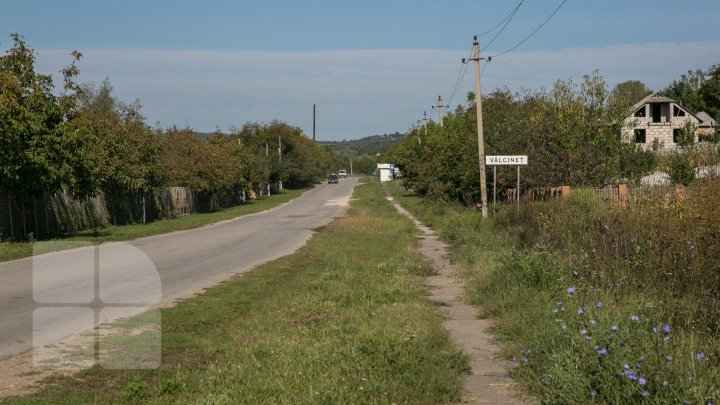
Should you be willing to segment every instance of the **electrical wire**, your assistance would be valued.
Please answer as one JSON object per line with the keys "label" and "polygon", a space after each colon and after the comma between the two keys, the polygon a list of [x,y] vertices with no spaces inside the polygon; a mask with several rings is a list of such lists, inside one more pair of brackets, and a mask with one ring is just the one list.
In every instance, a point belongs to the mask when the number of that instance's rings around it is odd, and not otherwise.
{"label": "electrical wire", "polygon": [[556,15],[559,10],[563,7],[568,0],[564,0],[543,22],[543,23],[539,25],[536,29],[521,41],[509,49],[503,52],[491,57],[494,58],[499,57],[511,52],[523,44],[538,32],[550,19]]}
{"label": "electrical wire", "polygon": [[509,14],[496,25],[492,28],[491,29],[480,34],[478,34],[478,38],[482,37],[492,32],[505,22],[507,19],[512,17],[516,11],[514,8]]}
{"label": "electrical wire", "polygon": [[506,19],[505,23],[503,26],[490,41],[490,42],[483,47],[483,50],[488,48],[502,33],[512,20],[524,2],[526,0],[521,0],[511,13]]}
{"label": "electrical wire", "polygon": [[[488,46],[493,43],[504,30],[515,15],[525,0],[521,0],[513,9],[510,13],[491,29],[478,35],[479,38],[494,31],[503,24],[502,29],[498,32],[488,44]],[[461,88],[465,78],[467,70],[467,63],[464,63],[459,72],[447,103],[450,105],[460,88]],[[472,54],[472,48],[469,54],[465,60],[469,61]]]}
{"label": "electrical wire", "polygon": [[485,70],[487,67],[489,63],[489,62],[486,61],[484,64],[483,68],[480,74],[480,78],[482,78],[484,74]]}
{"label": "electrical wire", "polygon": [[450,96],[447,102],[449,106],[450,105],[465,79],[467,68],[467,63],[472,55],[473,50],[472,47],[468,56],[465,60],[466,61],[461,67],[459,73],[452,91]]}

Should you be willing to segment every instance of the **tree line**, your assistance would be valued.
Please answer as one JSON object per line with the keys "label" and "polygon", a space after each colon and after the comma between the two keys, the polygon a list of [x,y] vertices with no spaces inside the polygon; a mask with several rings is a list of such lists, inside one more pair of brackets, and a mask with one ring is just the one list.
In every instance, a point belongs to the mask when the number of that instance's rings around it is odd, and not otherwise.
{"label": "tree line", "polygon": [[[618,84],[611,90],[601,75],[594,71],[579,83],[569,80],[558,80],[550,89],[511,91],[506,88],[496,89],[482,99],[485,155],[528,155],[529,165],[522,168],[523,187],[540,187],[564,185],[601,187],[616,182],[636,181],[657,167],[661,159],[653,150],[622,142],[620,135],[623,121],[629,114],[629,107],[652,92],[640,81],[630,81]],[[460,105],[445,117],[443,127],[431,121],[426,128],[412,129],[402,142],[391,147],[383,156],[383,160],[398,164],[405,176],[407,186],[419,194],[438,199],[456,201],[470,205],[479,201],[480,184],[475,105],[475,95],[469,92],[466,105]],[[685,77],[663,91],[685,105],[688,94],[703,101],[691,106],[717,113],[720,102],[720,64],[703,73],[703,84],[691,92],[679,94],[674,89],[687,87],[684,82],[698,82]],[[516,179],[514,170],[498,168],[498,190],[514,187]],[[492,170],[486,170],[488,184],[492,184]]]}
{"label": "tree line", "polygon": [[81,198],[101,193],[116,196],[149,192],[162,187],[177,186],[189,187],[201,194],[223,193],[231,190],[262,190],[270,183],[297,187],[309,185],[340,166],[339,157],[328,148],[321,147],[304,135],[301,129],[280,121],[268,123],[248,123],[225,134],[218,131],[205,139],[199,138],[190,128],[154,128],[148,125],[138,102],[126,103],[118,101],[108,80],[99,85],[76,83],[80,53],[73,52],[70,66],[62,70],[64,84],[60,95],[56,95],[52,76],[38,73],[35,68],[36,54],[20,35],[13,34],[13,46],[0,57],[0,190],[18,196],[29,196],[55,192],[64,188]]}

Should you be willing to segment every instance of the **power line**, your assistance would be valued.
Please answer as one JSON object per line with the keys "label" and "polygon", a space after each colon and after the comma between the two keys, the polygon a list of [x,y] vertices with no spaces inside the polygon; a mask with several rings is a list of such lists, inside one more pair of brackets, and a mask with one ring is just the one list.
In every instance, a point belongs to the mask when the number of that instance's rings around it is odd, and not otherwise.
{"label": "power line", "polygon": [[568,0],[563,0],[561,4],[554,10],[552,14],[551,14],[531,33],[521,41],[514,46],[507,50],[503,52],[493,56],[493,58],[504,55],[514,50],[523,44],[538,32],[550,19],[556,15],[559,10],[563,7]]}
{"label": "power line", "polygon": [[[463,84],[467,69],[467,64],[463,63],[460,69],[459,73],[452,91],[450,96],[448,100],[448,104],[450,104],[462,85]],[[470,52],[465,60],[469,60],[472,53],[472,48]]]}
{"label": "power line", "polygon": [[[518,5],[513,8],[510,13],[491,29],[478,35],[479,38],[494,31],[503,24],[502,28],[488,44],[488,46],[493,43],[504,30],[517,12],[525,0],[521,0]],[[450,104],[463,84],[467,70],[467,66],[464,62],[460,69],[454,85],[447,103]],[[470,52],[465,60],[469,61],[473,51],[471,48]]]}
{"label": "power line", "polygon": [[491,39],[489,43],[485,45],[484,49],[487,49],[502,33],[512,20],[517,12],[524,2],[526,0],[521,0],[511,13],[506,19],[505,23],[498,33]]}
{"label": "power line", "polygon": [[496,25],[492,28],[484,33],[478,34],[478,38],[479,38],[492,32],[505,22],[508,18],[512,18],[512,17],[516,11],[514,8],[511,12]]}

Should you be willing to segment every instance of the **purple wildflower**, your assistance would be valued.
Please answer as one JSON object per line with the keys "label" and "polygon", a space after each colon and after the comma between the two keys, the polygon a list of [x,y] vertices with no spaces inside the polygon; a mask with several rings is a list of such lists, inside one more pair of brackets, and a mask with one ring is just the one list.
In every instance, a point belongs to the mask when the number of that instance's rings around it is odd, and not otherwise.
{"label": "purple wildflower", "polygon": [[641,362],[645,361],[646,357],[643,355],[642,354],[639,358],[640,363]]}
{"label": "purple wildflower", "polygon": [[667,355],[665,359],[667,363],[668,362],[671,362],[673,359],[671,355]]}
{"label": "purple wildflower", "polygon": [[633,315],[632,317],[631,315],[631,320],[634,321],[639,321],[639,317],[635,315]]}
{"label": "purple wildflower", "polygon": [[696,354],[696,358],[697,360],[701,360],[705,359],[705,357],[704,353],[701,352]]}
{"label": "purple wildflower", "polygon": [[528,359],[525,357],[522,358],[523,363],[528,363]]}
{"label": "purple wildflower", "polygon": [[603,303],[601,300],[599,300],[596,305],[596,306],[598,309],[602,308],[604,304]]}
{"label": "purple wildflower", "polygon": [[616,325],[612,325],[611,328],[612,331],[616,331],[618,330],[618,326]]}
{"label": "purple wildflower", "polygon": [[663,387],[667,387],[669,386],[669,382],[667,381],[663,381],[662,385]]}
{"label": "purple wildflower", "polygon": [[572,296],[575,292],[576,291],[575,287],[569,287],[567,290],[567,292],[568,296]]}
{"label": "purple wildflower", "polygon": [[638,380],[638,384],[641,386],[645,386],[647,382],[647,381],[644,377],[640,377]]}
{"label": "purple wildflower", "polygon": [[578,273],[575,271],[573,271],[572,274],[573,277],[576,278],[578,277]]}
{"label": "purple wildflower", "polygon": [[584,314],[585,310],[586,310],[585,307],[580,307],[578,310],[578,315],[580,315]]}
{"label": "purple wildflower", "polygon": [[581,335],[585,335],[587,334],[587,330],[586,329],[582,329],[580,332]]}
{"label": "purple wildflower", "polygon": [[645,390],[640,394],[644,397],[645,397],[649,396],[649,392],[646,390]]}
{"label": "purple wildflower", "polygon": [[671,329],[669,325],[663,325],[662,329],[664,333],[668,334],[668,332],[669,334]]}
{"label": "purple wildflower", "polygon": [[603,348],[597,351],[598,355],[603,356],[607,356],[608,352],[606,348]]}
{"label": "purple wildflower", "polygon": [[597,394],[596,390],[592,390],[591,393],[591,397],[595,398],[597,395]]}

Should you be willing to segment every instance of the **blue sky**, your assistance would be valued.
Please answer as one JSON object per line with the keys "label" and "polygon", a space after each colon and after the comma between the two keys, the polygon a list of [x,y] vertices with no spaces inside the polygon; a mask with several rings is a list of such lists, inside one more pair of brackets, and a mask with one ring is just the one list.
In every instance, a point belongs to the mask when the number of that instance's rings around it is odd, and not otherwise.
{"label": "blue sky", "polygon": [[[127,0],[122,1],[24,0],[0,5],[0,49],[9,48],[11,32],[19,32],[38,53],[38,68],[46,73],[56,72],[68,63],[70,50],[83,52],[80,80],[99,83],[108,76],[120,100],[139,99],[150,123],[188,125],[202,131],[240,126],[247,121],[285,120],[310,132],[312,104],[318,104],[318,139],[351,139],[378,133],[406,131],[441,96],[448,98],[474,35],[492,28],[520,2],[515,0],[411,0],[316,1],[278,0],[251,1]],[[689,1],[601,1],[569,0],[553,19],[526,43],[513,52],[491,62],[483,77],[483,92],[505,85],[512,89],[548,87],[558,78],[576,78],[598,69],[610,85],[629,79],[641,80],[658,90],[686,71],[720,63],[720,30],[716,30],[720,4],[717,0]],[[562,0],[525,0],[512,21],[487,51],[490,55],[506,50],[528,35],[560,4]],[[472,89],[472,74],[470,70],[453,104],[462,102],[462,94]],[[481,37],[481,48],[491,39],[494,33]]]}

